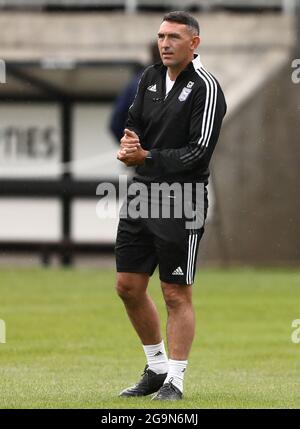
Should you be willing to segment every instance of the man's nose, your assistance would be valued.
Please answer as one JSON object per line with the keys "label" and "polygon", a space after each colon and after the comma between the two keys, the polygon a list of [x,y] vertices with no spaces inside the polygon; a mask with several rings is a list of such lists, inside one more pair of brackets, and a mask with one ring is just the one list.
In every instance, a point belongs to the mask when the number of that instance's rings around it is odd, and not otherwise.
{"label": "man's nose", "polygon": [[170,44],[168,38],[165,37],[162,42],[162,43],[161,47],[164,48],[169,48],[170,46]]}

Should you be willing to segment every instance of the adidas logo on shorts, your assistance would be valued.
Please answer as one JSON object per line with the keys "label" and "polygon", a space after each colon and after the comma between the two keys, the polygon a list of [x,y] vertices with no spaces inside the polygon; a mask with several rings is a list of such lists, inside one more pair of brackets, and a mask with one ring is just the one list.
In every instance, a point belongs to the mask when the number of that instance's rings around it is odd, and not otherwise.
{"label": "adidas logo on shorts", "polygon": [[184,275],[184,274],[180,266],[178,267],[173,271],[172,275]]}

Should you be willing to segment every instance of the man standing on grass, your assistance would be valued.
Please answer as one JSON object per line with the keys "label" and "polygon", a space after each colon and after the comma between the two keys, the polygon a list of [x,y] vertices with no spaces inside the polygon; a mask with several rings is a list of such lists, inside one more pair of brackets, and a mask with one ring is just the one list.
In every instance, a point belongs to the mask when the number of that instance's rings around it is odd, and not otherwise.
{"label": "man standing on grass", "polygon": [[[125,306],[128,316],[142,343],[147,362],[142,378],[136,385],[125,389],[119,395],[125,397],[144,396],[157,392],[153,400],[177,400],[182,398],[184,376],[195,331],[195,319],[192,301],[192,286],[194,279],[198,246],[203,233],[208,204],[207,200],[208,166],[220,133],[222,121],[226,111],[226,101],[217,80],[202,66],[199,55],[194,53],[200,42],[198,21],[187,12],[176,11],[165,15],[158,31],[158,45],[162,62],[148,67],[142,75],[134,102],[130,108],[127,124],[117,158],[127,166],[136,166],[134,185],[138,192],[129,192],[121,211],[116,243],[117,291]],[[155,305],[147,292],[148,282],[157,265],[168,316],[167,327],[168,359],[161,334],[159,316]],[[137,206],[135,202],[138,194],[143,209],[137,217],[132,208]],[[163,215],[166,204],[170,206],[169,216]],[[183,214],[178,216],[178,206]],[[157,189],[165,191],[157,194]]]}

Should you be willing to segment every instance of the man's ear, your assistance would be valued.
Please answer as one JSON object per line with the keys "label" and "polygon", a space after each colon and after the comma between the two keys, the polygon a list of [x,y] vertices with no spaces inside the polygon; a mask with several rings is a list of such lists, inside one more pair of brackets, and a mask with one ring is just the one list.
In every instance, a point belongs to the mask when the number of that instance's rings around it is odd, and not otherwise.
{"label": "man's ear", "polygon": [[201,40],[199,36],[193,36],[191,43],[191,46],[192,50],[196,50],[199,45]]}

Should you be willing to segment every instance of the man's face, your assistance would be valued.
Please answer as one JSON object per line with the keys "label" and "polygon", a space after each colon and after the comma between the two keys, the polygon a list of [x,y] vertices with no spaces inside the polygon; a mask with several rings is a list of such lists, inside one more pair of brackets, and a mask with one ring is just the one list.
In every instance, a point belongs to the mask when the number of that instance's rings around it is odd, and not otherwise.
{"label": "man's face", "polygon": [[158,32],[158,47],[163,64],[168,67],[176,67],[189,62],[194,50],[198,45],[200,40],[198,36],[195,36],[190,32],[185,24],[173,22],[163,21]]}

